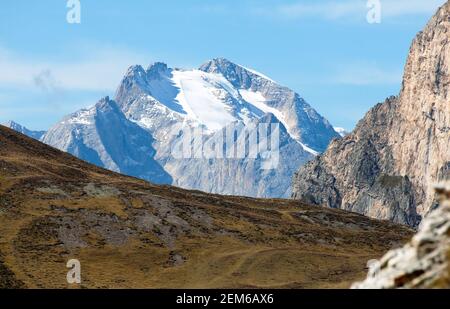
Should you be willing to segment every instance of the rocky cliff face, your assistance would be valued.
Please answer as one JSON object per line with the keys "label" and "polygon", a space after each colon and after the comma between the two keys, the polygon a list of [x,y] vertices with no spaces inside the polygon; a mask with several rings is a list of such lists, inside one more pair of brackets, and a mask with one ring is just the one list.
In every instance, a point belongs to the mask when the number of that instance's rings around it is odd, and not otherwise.
{"label": "rocky cliff face", "polygon": [[446,184],[439,185],[436,190],[441,207],[427,217],[423,223],[419,232],[412,240],[409,244],[400,249],[391,251],[388,253],[379,261],[371,263],[370,270],[367,279],[363,282],[355,284],[353,288],[381,288],[385,289],[400,288],[450,288],[450,181]]}
{"label": "rocky cliff face", "polygon": [[316,204],[358,212],[375,218],[386,219],[416,227],[422,216],[428,213],[435,203],[432,185],[438,180],[448,178],[450,168],[450,98],[449,94],[450,74],[450,2],[447,2],[436,14],[422,32],[418,34],[412,44],[406,66],[401,93],[396,97],[388,98],[385,102],[374,107],[360,122],[353,133],[340,140],[333,141],[326,152],[302,168],[294,177],[293,188],[293,198],[303,199]]}

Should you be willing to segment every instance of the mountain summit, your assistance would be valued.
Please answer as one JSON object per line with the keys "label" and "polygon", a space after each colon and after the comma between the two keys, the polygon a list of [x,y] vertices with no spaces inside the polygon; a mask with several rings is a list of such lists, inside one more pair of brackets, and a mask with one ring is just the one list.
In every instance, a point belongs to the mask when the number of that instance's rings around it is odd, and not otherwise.
{"label": "mountain summit", "polygon": [[[153,63],[146,69],[139,65],[130,67],[117,89],[114,100],[102,100],[94,108],[77,112],[67,117],[48,131],[42,139],[45,143],[73,154],[90,162],[109,169],[159,183],[173,184],[181,187],[215,193],[261,197],[287,197],[291,195],[290,184],[294,172],[303,164],[325,149],[331,140],[340,137],[327,120],[321,116],[295,92],[278,84],[262,74],[222,58],[218,58],[207,62],[198,69],[190,70],[177,69],[160,62]],[[177,158],[173,156],[173,149],[180,146],[189,137],[185,132],[201,129],[203,145],[212,145],[215,149],[239,147],[239,140],[232,138],[224,142],[223,131],[229,129],[241,133],[258,125],[276,123],[280,124],[279,159],[275,169],[268,169],[264,156],[238,158],[219,155],[215,157],[196,156]],[[109,112],[99,112],[104,104],[113,101]],[[194,145],[194,141],[190,140],[197,154],[205,149]],[[255,145],[259,150],[263,146],[260,141]],[[144,158],[155,161],[145,163]],[[182,127],[184,134],[179,134]]]}
{"label": "mountain summit", "polygon": [[327,120],[320,115],[298,94],[286,87],[282,86],[263,74],[248,68],[235,64],[228,60],[223,58],[219,58],[209,61],[200,67],[201,71],[223,75],[240,93],[243,98],[250,103],[259,108],[264,112],[272,112],[286,126],[293,138],[317,152],[323,152],[333,138],[340,137]]}
{"label": "mountain summit", "polygon": [[450,177],[450,1],[441,7],[422,32],[417,35],[412,44],[406,66],[401,93],[398,97],[392,97],[374,107],[359,123],[353,133],[340,140],[333,141],[326,152],[299,170],[294,180],[293,187],[293,197],[321,205],[358,212],[375,218],[392,220],[399,223],[418,226],[421,217],[427,214],[436,205],[433,187],[435,182]]}

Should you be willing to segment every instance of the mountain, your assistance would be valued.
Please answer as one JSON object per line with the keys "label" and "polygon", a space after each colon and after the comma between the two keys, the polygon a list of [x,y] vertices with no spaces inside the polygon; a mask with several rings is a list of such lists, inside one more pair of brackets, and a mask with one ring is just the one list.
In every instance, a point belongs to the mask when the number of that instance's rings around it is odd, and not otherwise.
{"label": "mountain", "polygon": [[125,117],[115,102],[107,97],[98,102],[94,107],[77,112],[65,118],[42,137],[42,141],[47,144],[56,146],[90,163],[118,172],[148,180],[160,184],[166,184],[171,183],[172,179],[164,170],[154,158],[156,151],[151,146],[154,141],[149,133]]}
{"label": "mountain", "polygon": [[[367,260],[377,258],[389,249],[405,243],[412,233],[411,229],[391,223],[370,219],[361,215],[333,209],[320,208],[292,200],[260,199],[214,195],[167,186],[160,186],[100,168],[4,127],[0,126],[0,288],[68,288],[66,263],[73,258],[81,262],[81,288],[322,288],[349,287],[352,282],[364,279]],[[95,118],[94,114],[105,112],[116,114],[114,101],[105,99],[90,116],[82,115],[83,121]],[[117,116],[114,123],[134,132],[134,128],[117,122],[121,119]]]}
{"label": "mountain", "polygon": [[334,130],[342,137],[344,137],[348,135],[349,134],[351,134],[344,128],[338,127],[334,127]]}
{"label": "mountain", "polygon": [[436,192],[439,204],[439,208],[426,217],[418,232],[410,242],[403,247],[395,250],[390,251],[379,261],[372,263],[366,281],[354,284],[352,288],[377,289],[402,289],[406,288],[413,289],[446,289],[450,288],[450,182],[437,185]]}
{"label": "mountain", "polygon": [[219,58],[208,62],[200,67],[200,70],[211,73],[221,74],[235,87],[246,101],[260,109],[264,112],[272,112],[286,127],[292,137],[300,142],[308,148],[312,149],[316,152],[320,152],[324,151],[332,139],[339,137],[327,120],[320,115],[302,98],[296,93],[288,88],[279,85],[275,82],[262,74],[250,69],[234,64],[224,58]]}
{"label": "mountain", "polygon": [[[266,159],[259,155],[255,158],[231,159],[220,159],[204,160],[196,158],[187,158],[181,160],[170,158],[165,165],[172,175],[178,175],[173,184],[180,187],[185,187],[223,194],[263,197],[288,197],[291,192],[288,183],[292,178],[292,174],[298,167],[311,158],[310,154],[304,152],[302,146],[291,137],[282,123],[272,114],[267,114],[261,118],[253,121],[255,127],[262,125],[276,125],[276,131],[268,132],[268,139],[277,139],[278,151],[273,156]],[[223,132],[230,128],[239,136],[244,135],[247,127],[242,123],[230,123],[224,130],[213,133],[207,140],[207,144],[223,144]],[[240,140],[231,141],[231,149],[239,148]],[[293,153],[299,155],[291,159]]]}
{"label": "mountain", "polygon": [[[140,65],[131,66],[118,87],[114,100],[126,119],[144,129],[153,141],[152,146],[155,150],[154,159],[170,177],[170,182],[165,174],[162,178],[166,183],[189,189],[196,189],[208,192],[232,195],[244,195],[254,197],[289,197],[291,193],[291,182],[294,172],[303,164],[323,150],[332,139],[340,137],[329,122],[312,109],[299,95],[287,88],[281,86],[262,74],[220,58],[209,61],[196,70],[185,70],[169,68],[165,63],[154,63],[146,70]],[[116,160],[102,159],[79,153],[77,140],[90,140],[89,146],[84,153],[94,152],[110,156],[110,147],[130,147],[134,145],[115,145],[113,140],[108,146],[92,130],[97,127],[96,118],[89,122],[79,121],[79,115],[87,112],[81,111],[68,117],[50,129],[41,141],[108,169],[159,183],[160,179],[152,179],[158,174],[142,167],[136,170],[134,165],[129,166],[128,149],[116,149]],[[265,150],[271,150],[263,137],[276,139],[281,149],[268,152],[278,157],[276,166],[266,168]],[[278,128],[273,135],[268,130],[265,137],[258,132],[266,125],[275,124]],[[106,120],[102,126],[113,135],[117,133],[119,128]],[[173,151],[177,147],[181,149],[192,148],[196,150],[190,155],[178,155]],[[247,147],[244,156],[233,155],[232,149],[238,149]],[[140,147],[133,148],[142,157],[147,156],[147,149]],[[256,156],[249,157],[248,147],[261,150]],[[250,145],[249,135],[256,131],[259,137]],[[211,147],[215,148],[213,157],[204,153]],[[65,138],[75,134],[79,139]],[[122,167],[117,165],[118,161],[123,161]],[[243,147],[242,139],[247,142]]]}
{"label": "mountain", "polygon": [[18,132],[26,135],[32,138],[39,140],[46,132],[47,131],[34,131],[30,130],[23,126],[13,121],[9,121],[9,122],[5,124],[5,126],[14,130]]}
{"label": "mountain", "polygon": [[300,169],[293,180],[293,197],[315,204],[358,212],[375,218],[386,219],[416,227],[422,218],[435,206],[433,184],[440,180],[450,177],[450,34],[450,2],[441,7],[422,32],[417,35],[412,44],[405,69],[401,92],[398,97],[392,97],[371,109],[353,132],[342,139],[333,141],[325,153]]}

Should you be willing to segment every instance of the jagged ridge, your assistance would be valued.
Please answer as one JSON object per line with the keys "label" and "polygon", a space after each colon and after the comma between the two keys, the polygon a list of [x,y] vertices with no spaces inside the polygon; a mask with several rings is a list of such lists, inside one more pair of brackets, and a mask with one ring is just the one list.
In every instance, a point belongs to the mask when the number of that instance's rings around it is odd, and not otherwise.
{"label": "jagged ridge", "polygon": [[[331,139],[340,137],[330,124],[307,104],[299,95],[287,88],[280,86],[262,74],[235,64],[225,59],[220,58],[212,60],[201,66],[199,70],[185,70],[170,68],[164,63],[154,63],[146,69],[139,65],[130,67],[118,88],[114,100],[121,110],[114,114],[123,113],[121,124],[128,122],[143,128],[134,137],[141,140],[151,140],[154,154],[140,145],[133,145],[132,141],[116,145],[111,138],[107,146],[97,131],[101,127],[103,132],[110,131],[112,137],[119,127],[106,119],[101,125],[97,123],[100,118],[96,116],[89,120],[81,120],[91,111],[80,111],[70,116],[50,129],[41,141],[68,152],[97,165],[154,182],[171,184],[190,189],[197,189],[214,193],[260,197],[289,197],[291,193],[291,180],[294,172],[317,153],[324,149]],[[199,157],[177,158],[173,156],[172,150],[181,143],[186,135],[178,133],[180,125],[189,130],[200,127],[204,129],[204,145],[219,141],[219,135],[225,127],[249,127],[259,123],[271,113],[288,133],[281,136],[279,165],[274,169],[266,170],[263,158],[228,158],[224,157],[210,158]],[[146,170],[141,166],[127,164],[149,154],[170,177],[157,177],[157,171]],[[233,140],[227,144],[229,149],[236,147],[238,141]],[[122,147],[133,147],[134,157],[128,157],[130,150]],[[116,153],[111,153],[112,147]]]}
{"label": "jagged ridge", "polygon": [[326,152],[299,170],[293,181],[293,197],[329,207],[355,211],[375,218],[386,219],[416,227],[422,217],[435,205],[432,186],[436,181],[449,177],[450,163],[450,106],[449,102],[450,66],[450,3],[446,2],[430,21],[424,31],[419,33],[412,44],[405,70],[402,89],[399,96],[390,98],[370,110],[352,134],[343,139],[332,142]]}

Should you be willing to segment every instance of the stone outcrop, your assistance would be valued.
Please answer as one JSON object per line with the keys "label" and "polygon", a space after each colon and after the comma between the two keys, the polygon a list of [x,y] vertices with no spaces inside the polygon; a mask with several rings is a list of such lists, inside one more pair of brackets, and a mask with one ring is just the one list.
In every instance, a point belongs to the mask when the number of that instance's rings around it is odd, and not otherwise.
{"label": "stone outcrop", "polygon": [[353,211],[379,219],[385,219],[415,227],[420,223],[421,218],[429,212],[436,205],[432,184],[449,177],[450,155],[450,23],[450,1],[441,7],[422,32],[417,35],[411,47],[405,70],[402,88],[399,96],[388,98],[384,103],[375,105],[358,124],[353,133],[340,140],[334,140],[325,153],[306,165],[294,176],[293,187],[293,198],[325,206]]}
{"label": "stone outcrop", "polygon": [[363,282],[354,284],[353,288],[380,288],[384,289],[401,288],[450,288],[450,181],[445,184],[439,185],[436,190],[440,207],[429,215],[424,221],[418,233],[412,240],[412,241],[402,248],[388,252],[380,261],[372,262],[367,279]]}

